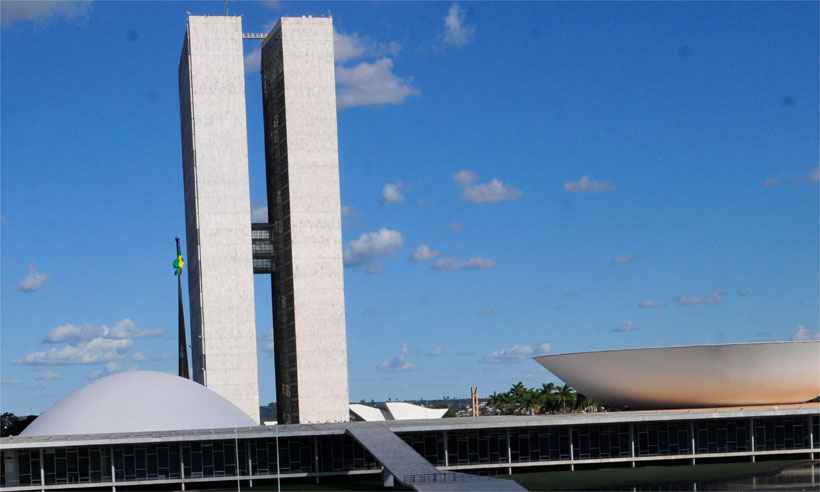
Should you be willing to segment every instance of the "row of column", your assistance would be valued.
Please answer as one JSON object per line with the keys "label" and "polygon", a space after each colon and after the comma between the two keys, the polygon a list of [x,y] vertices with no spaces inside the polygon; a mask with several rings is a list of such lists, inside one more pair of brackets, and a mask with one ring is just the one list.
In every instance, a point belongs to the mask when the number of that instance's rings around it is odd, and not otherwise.
{"label": "row of column", "polygon": [[[756,452],[754,428],[754,418],[749,419],[750,458],[752,462],[756,461]],[[691,464],[695,466],[697,454],[694,421],[689,421],[689,427],[691,442]],[[318,447],[318,436],[314,436],[314,470],[316,481],[319,484],[320,465]],[[814,448],[815,438],[812,417],[808,417],[810,459],[814,461],[815,455]],[[117,485],[113,446],[109,450],[111,473],[111,482],[112,492],[116,492]],[[180,467],[180,479],[181,489],[185,491],[185,474],[183,444],[179,443]],[[634,424],[630,424],[630,455],[632,459],[631,463],[632,467],[636,466],[636,459]],[[573,434],[573,426],[569,426],[568,430],[569,438],[570,456],[569,461],[570,469],[574,471],[575,465]],[[508,474],[512,474],[512,457],[510,435],[510,430],[506,429],[507,467]],[[252,458],[250,450],[250,442],[246,442],[248,461],[249,486],[253,488],[253,479]],[[43,449],[39,449],[40,482],[43,491],[45,486],[45,478]],[[442,431],[442,437],[444,445],[444,466],[449,468],[449,456],[447,431]],[[236,465],[237,487],[240,488],[240,482],[238,444],[238,438],[236,438],[235,452],[236,456]],[[277,478],[280,474],[279,468],[278,445],[277,446]]]}
{"label": "row of column", "polygon": [[[750,458],[751,462],[756,462],[756,454],[754,424],[754,418],[749,418]],[[694,421],[689,421],[689,427],[691,442],[691,464],[695,466],[697,453]],[[630,423],[629,427],[630,439],[630,455],[632,459],[631,466],[636,468],[636,459],[634,424]],[[568,426],[570,455],[569,462],[571,471],[575,470],[574,446],[573,437],[573,426]],[[506,435],[507,457],[507,467],[508,475],[512,475],[512,459],[510,435],[510,430],[506,429]],[[813,461],[815,457],[814,446],[814,437],[812,417],[808,417],[810,459]],[[447,431],[442,431],[442,437],[444,445],[444,466],[449,468],[449,460]]]}

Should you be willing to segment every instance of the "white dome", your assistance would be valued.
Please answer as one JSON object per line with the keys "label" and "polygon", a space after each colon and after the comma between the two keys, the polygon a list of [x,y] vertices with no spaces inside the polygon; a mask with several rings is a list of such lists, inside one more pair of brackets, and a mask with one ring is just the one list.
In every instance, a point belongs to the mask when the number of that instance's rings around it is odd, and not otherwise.
{"label": "white dome", "polygon": [[237,407],[216,393],[193,381],[165,373],[152,371],[129,371],[114,374],[100,379],[72,393],[59,401],[33,421],[20,435],[27,436],[78,434],[115,433],[225,428],[256,426],[255,422]]}

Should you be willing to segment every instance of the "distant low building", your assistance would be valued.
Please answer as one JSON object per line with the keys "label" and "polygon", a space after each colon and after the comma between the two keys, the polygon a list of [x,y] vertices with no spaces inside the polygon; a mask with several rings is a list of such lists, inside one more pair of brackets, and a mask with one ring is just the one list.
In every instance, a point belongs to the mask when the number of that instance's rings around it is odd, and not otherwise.
{"label": "distant low building", "polygon": [[442,418],[447,412],[449,408],[439,408],[435,409],[404,402],[384,402],[384,408],[375,407],[362,404],[349,404],[351,421],[385,421],[404,420],[437,419]]}

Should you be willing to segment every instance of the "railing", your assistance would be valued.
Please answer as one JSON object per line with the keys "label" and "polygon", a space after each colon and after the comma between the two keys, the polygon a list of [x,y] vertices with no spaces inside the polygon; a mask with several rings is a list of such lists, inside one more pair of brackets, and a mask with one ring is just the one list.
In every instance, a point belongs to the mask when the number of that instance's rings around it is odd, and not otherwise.
{"label": "railing", "polygon": [[403,480],[400,481],[405,484],[426,483],[449,482],[461,482],[479,480],[492,480],[494,477],[466,474],[468,473],[439,472],[437,473],[415,474],[408,474],[403,476]]}

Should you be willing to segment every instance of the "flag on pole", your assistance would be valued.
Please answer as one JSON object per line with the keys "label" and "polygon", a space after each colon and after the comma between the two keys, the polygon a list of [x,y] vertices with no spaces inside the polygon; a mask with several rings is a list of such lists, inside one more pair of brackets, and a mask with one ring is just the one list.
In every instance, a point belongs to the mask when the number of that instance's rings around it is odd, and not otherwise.
{"label": "flag on pole", "polygon": [[174,273],[177,278],[178,284],[178,345],[179,353],[178,376],[188,379],[189,377],[186,334],[183,305],[182,301],[181,280],[182,271],[184,267],[184,260],[181,254],[180,244],[180,240],[177,236],[176,241],[176,251],[177,255],[172,264],[174,269]]}
{"label": "flag on pole", "polygon": [[174,271],[175,276],[180,276],[184,267],[185,263],[183,258],[181,254],[178,254],[176,258],[173,262],[172,264]]}

